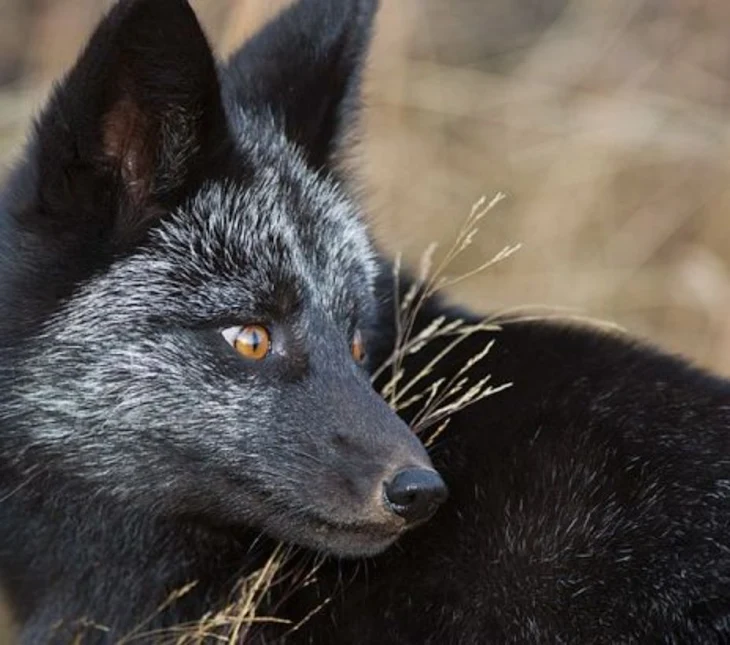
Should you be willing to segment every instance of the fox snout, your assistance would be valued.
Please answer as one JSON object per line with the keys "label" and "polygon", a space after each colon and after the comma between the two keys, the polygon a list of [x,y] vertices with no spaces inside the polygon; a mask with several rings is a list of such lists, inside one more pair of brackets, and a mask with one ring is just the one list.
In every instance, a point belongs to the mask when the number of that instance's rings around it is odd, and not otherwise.
{"label": "fox snout", "polygon": [[323,370],[297,389],[304,408],[306,400],[306,439],[302,435],[298,450],[305,450],[306,456],[294,454],[285,468],[289,475],[307,470],[306,486],[291,493],[306,508],[312,530],[307,529],[296,538],[323,550],[346,556],[371,555],[384,549],[405,531],[428,520],[447,498],[447,486],[434,468],[422,443],[408,426],[371,387],[366,376]]}

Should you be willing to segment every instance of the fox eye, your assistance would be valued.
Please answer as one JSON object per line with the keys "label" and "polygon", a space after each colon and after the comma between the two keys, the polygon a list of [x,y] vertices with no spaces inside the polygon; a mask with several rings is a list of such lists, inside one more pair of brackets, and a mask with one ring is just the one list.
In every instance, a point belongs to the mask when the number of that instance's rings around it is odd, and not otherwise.
{"label": "fox eye", "polygon": [[268,331],[265,327],[258,325],[250,325],[242,327],[233,327],[223,330],[222,334],[226,341],[242,356],[248,359],[255,360],[260,360],[264,358],[268,355],[271,345],[270,335]]}
{"label": "fox eye", "polygon": [[351,347],[351,351],[354,358],[357,362],[362,362],[365,358],[365,349],[363,340],[361,332],[357,329],[354,334]]}

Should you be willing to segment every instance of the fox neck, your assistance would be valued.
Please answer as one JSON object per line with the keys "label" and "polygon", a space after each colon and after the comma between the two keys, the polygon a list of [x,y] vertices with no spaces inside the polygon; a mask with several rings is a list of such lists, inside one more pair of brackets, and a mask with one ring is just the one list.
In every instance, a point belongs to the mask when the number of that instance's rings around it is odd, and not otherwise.
{"label": "fox neck", "polygon": [[[17,617],[27,625],[21,642],[47,642],[48,625],[62,624],[55,637],[60,642],[69,642],[82,630],[91,629],[88,638],[94,643],[93,630],[100,626],[121,638],[129,625],[144,625],[144,629],[162,628],[199,619],[206,611],[215,610],[212,598],[223,602],[230,598],[238,580],[261,567],[276,546],[254,530],[224,531],[205,525],[194,519],[165,519],[112,504],[106,500],[74,489],[58,477],[32,473],[23,480],[2,467],[0,521],[10,539],[0,554],[0,562],[10,595],[23,611]],[[161,609],[169,594],[182,589],[188,589],[177,601]],[[80,598],[78,592],[81,587],[94,590],[93,598]],[[46,598],[40,591],[53,590]]]}

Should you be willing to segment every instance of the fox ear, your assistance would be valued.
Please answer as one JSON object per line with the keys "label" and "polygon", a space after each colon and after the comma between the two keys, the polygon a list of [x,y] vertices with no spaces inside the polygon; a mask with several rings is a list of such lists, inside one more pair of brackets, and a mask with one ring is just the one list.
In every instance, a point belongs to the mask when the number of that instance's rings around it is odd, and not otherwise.
{"label": "fox ear", "polygon": [[356,117],[360,91],[361,75],[368,49],[377,0],[300,0],[266,26],[231,58],[228,71],[238,103],[248,110],[260,110],[273,115],[284,129],[289,139],[300,145],[311,164],[317,168],[326,167],[331,161]]}
{"label": "fox ear", "polygon": [[225,122],[214,58],[194,14],[185,0],[122,0],[104,19],[71,72],[57,90],[38,122],[35,148],[40,214],[54,230],[88,239],[101,236],[124,240],[136,233],[178,196],[184,187],[200,170],[207,153],[225,140]]}

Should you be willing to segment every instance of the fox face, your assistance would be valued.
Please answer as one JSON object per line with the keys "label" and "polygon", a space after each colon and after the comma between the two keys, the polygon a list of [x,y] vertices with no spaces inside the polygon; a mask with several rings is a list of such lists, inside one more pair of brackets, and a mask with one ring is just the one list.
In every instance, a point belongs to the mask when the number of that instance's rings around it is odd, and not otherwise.
{"label": "fox face", "polygon": [[25,161],[12,177],[2,208],[4,237],[0,254],[3,373],[2,415],[16,470],[39,469],[55,485],[174,517],[192,517],[219,526],[250,526],[282,539],[343,556],[380,552],[407,528],[428,518],[446,495],[445,488],[416,437],[371,388],[367,368],[367,341],[377,330],[377,303],[372,289],[380,266],[361,217],[333,162],[350,121],[375,3],[370,0],[303,0],[270,25],[219,71],[191,8],[182,0],[125,0],[110,12],[40,118]]}

